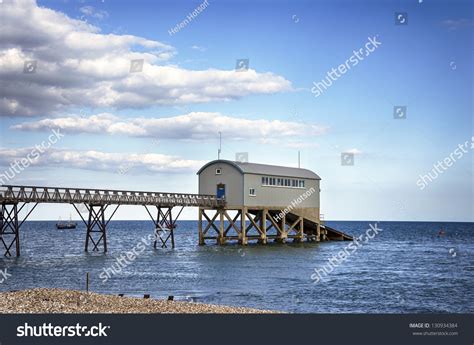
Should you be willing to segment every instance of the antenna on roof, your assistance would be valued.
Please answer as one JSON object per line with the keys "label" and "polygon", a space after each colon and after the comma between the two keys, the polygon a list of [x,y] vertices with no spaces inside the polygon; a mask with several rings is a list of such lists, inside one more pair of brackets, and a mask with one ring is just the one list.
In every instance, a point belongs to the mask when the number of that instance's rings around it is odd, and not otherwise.
{"label": "antenna on roof", "polygon": [[222,139],[221,132],[217,132],[219,133],[219,144],[218,155],[218,159],[220,159],[221,149],[222,140],[220,139]]}
{"label": "antenna on roof", "polygon": [[300,152],[298,149],[298,168],[300,168]]}

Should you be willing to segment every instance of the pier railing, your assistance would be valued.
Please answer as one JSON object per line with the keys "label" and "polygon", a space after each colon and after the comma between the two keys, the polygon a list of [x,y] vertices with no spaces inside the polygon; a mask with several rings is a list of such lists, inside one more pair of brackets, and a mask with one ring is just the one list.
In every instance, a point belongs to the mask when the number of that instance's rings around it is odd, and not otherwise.
{"label": "pier railing", "polygon": [[30,202],[39,203],[72,203],[70,204],[82,203],[100,205],[106,204],[129,205],[146,205],[181,206],[212,207],[219,207],[225,205],[225,200],[218,198],[214,195],[176,193],[157,192],[114,190],[56,187],[24,186],[7,185],[0,186],[0,203],[15,203],[22,202],[26,203]]}

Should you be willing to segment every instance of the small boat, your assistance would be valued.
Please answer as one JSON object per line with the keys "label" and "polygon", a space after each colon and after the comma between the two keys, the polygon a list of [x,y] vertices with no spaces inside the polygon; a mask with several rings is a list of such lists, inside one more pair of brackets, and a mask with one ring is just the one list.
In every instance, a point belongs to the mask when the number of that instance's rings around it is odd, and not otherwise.
{"label": "small boat", "polygon": [[61,230],[64,229],[75,229],[77,225],[77,223],[72,221],[70,216],[70,218],[69,221],[65,222],[62,222],[60,218],[56,224],[56,228]]}

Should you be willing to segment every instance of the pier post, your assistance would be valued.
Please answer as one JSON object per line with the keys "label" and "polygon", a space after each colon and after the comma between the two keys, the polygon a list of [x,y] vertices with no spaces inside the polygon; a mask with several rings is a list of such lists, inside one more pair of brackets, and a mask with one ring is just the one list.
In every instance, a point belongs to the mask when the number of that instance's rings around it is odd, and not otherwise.
{"label": "pier post", "polygon": [[263,209],[262,211],[261,209],[260,225],[261,235],[260,233],[260,238],[258,241],[258,243],[263,244],[267,244],[266,224],[267,220],[267,213],[268,213],[267,209]]}
{"label": "pier post", "polygon": [[241,224],[240,230],[241,228],[240,234],[240,238],[239,243],[242,245],[247,245],[248,243],[247,234],[246,227],[247,229],[246,222],[246,215],[248,211],[247,208],[243,207],[241,211]]}
{"label": "pier post", "polygon": [[297,235],[294,239],[294,242],[298,243],[303,241],[304,237],[304,218],[300,216],[298,222],[298,228]]}
{"label": "pier post", "polygon": [[157,214],[156,218],[152,216],[147,206],[145,204],[144,206],[153,222],[155,226],[155,238],[153,246],[156,250],[159,239],[161,243],[161,248],[167,248],[167,243],[169,239],[171,242],[171,247],[174,248],[175,246],[174,233],[174,229],[176,226],[176,222],[184,207],[183,205],[174,220],[172,214],[173,206],[165,206],[155,205],[157,209]]}
{"label": "pier post", "polygon": [[175,248],[174,233],[175,223],[172,218],[172,207],[170,207],[169,210],[169,216],[168,225],[170,232],[171,240],[171,244],[172,248]]}
{"label": "pier post", "polygon": [[224,230],[224,210],[222,209],[218,209],[217,212],[219,212],[219,232],[217,242],[219,245],[223,245],[227,242],[226,241]]}
{"label": "pier post", "polygon": [[[99,204],[97,205],[93,204],[89,204],[88,209],[89,211],[88,220],[86,224],[87,230],[85,245],[85,251],[87,252],[89,248],[89,240],[93,246],[92,251],[99,251],[99,246],[102,242],[104,253],[107,252],[106,226],[108,222],[105,221],[105,211],[108,205]],[[93,235],[98,233],[98,236]]]}
{"label": "pier post", "polygon": [[20,227],[18,221],[18,204],[16,203],[9,204],[3,202],[1,212],[1,224],[0,239],[3,244],[5,251],[4,256],[12,256],[11,249],[15,243],[15,253],[18,258],[20,255],[19,229]]}
{"label": "pier post", "polygon": [[286,241],[287,236],[286,227],[286,216],[284,213],[282,217],[281,216],[281,221],[279,222],[280,227],[281,228],[277,229],[278,233],[277,237],[275,240],[276,242],[281,243],[285,243]]}
{"label": "pier post", "polygon": [[202,208],[199,208],[198,213],[198,225],[199,241],[199,245],[205,245],[204,237],[203,233],[202,222],[203,214],[202,216],[203,210]]}

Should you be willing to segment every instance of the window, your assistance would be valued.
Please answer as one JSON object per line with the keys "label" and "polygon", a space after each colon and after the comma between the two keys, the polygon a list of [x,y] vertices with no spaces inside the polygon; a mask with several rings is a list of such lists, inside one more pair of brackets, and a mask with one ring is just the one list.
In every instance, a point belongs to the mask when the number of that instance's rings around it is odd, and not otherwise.
{"label": "window", "polygon": [[218,175],[222,174],[222,172],[221,168],[216,168],[215,170],[215,174]]}
{"label": "window", "polygon": [[256,196],[255,189],[253,188],[249,188],[249,196]]}
{"label": "window", "polygon": [[294,179],[290,178],[278,178],[266,176],[262,176],[261,178],[261,182],[262,186],[276,186],[292,188],[305,188],[305,180]]}

